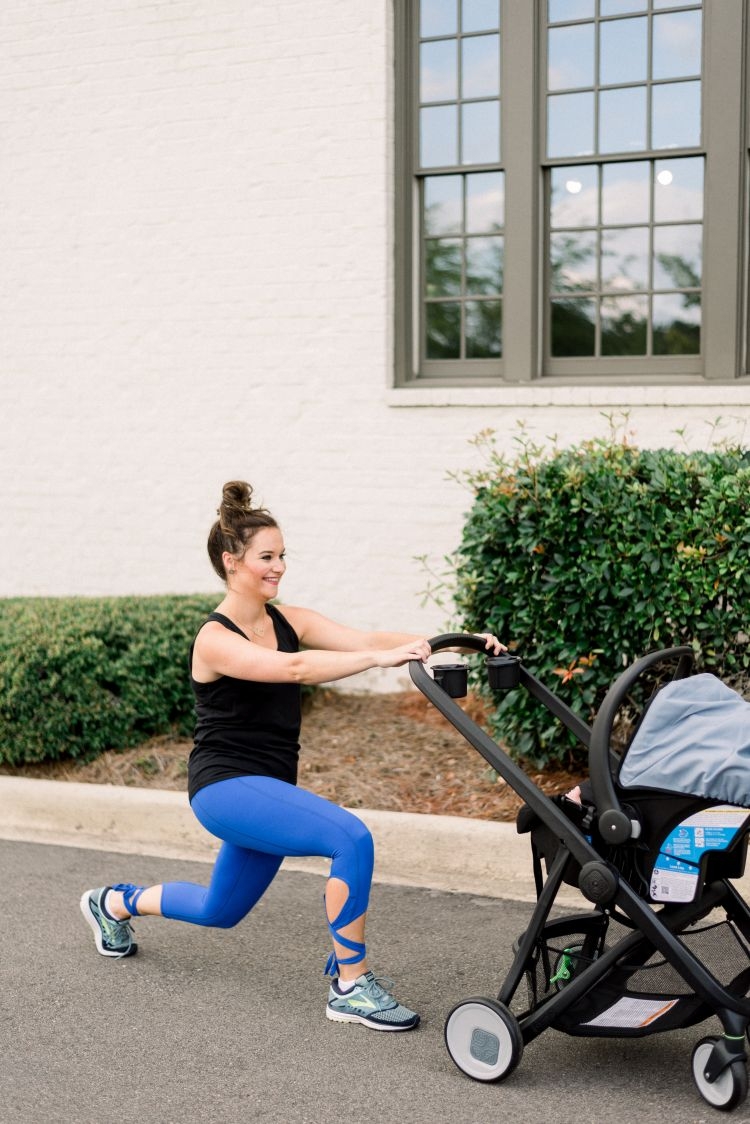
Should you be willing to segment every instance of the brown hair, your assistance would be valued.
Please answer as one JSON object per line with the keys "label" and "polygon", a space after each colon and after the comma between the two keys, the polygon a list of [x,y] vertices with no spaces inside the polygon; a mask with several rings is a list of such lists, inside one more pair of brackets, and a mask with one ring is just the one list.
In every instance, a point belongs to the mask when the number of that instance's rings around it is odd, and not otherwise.
{"label": "brown hair", "polygon": [[279,526],[269,511],[262,507],[252,507],[252,487],[244,481],[231,481],[224,484],[221,504],[217,511],[219,517],[209,532],[207,547],[209,556],[214,569],[222,580],[226,581],[227,575],[222,558],[223,552],[228,552],[237,558],[241,559],[254,535],[262,528]]}

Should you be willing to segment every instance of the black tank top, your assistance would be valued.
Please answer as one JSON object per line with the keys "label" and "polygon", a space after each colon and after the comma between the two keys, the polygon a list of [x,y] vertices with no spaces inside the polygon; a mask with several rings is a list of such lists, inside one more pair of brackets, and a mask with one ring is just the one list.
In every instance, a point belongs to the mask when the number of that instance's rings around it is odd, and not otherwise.
{"label": "black tank top", "polygon": [[[192,676],[193,643],[190,650],[191,683],[195,698],[196,712],[195,744],[189,758],[188,775],[188,792],[191,800],[200,789],[217,781],[239,776],[256,775],[270,776],[296,784],[301,716],[301,689],[297,683],[261,683],[224,676],[211,683],[198,683]],[[294,652],[300,650],[297,634],[281,612],[271,605],[267,605],[279,651]],[[207,617],[249,640],[239,627],[221,613],[212,613]]]}

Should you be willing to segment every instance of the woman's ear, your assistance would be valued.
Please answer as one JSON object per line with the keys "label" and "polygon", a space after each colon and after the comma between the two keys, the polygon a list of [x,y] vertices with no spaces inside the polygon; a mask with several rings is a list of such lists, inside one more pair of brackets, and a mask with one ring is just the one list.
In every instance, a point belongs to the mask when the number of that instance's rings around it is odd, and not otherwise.
{"label": "woman's ear", "polygon": [[234,573],[236,569],[236,558],[229,551],[224,551],[222,554],[222,561],[226,574],[229,575]]}

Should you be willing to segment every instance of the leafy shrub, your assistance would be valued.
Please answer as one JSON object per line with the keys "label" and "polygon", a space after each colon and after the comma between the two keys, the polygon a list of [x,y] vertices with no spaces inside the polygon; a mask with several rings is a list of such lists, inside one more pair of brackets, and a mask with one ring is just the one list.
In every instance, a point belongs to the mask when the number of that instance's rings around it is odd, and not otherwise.
{"label": "leafy shrub", "polygon": [[[513,459],[498,455],[490,432],[479,437],[489,456],[485,468],[466,475],[475,495],[458,550],[450,561],[461,628],[492,630],[522,655],[525,665],[589,723],[611,684],[623,668],[648,651],[680,644],[692,644],[698,666],[743,689],[750,673],[748,610],[750,603],[750,452],[736,447],[697,452],[638,449],[613,435],[565,449],[542,450],[522,439],[520,453]],[[572,737],[523,690],[494,697],[492,727],[513,753],[542,765],[577,756]]]}
{"label": "leafy shrub", "polygon": [[63,758],[91,759],[107,749],[137,745],[150,736],[172,730],[187,734],[193,727],[193,705],[187,663],[189,646],[204,616],[216,606],[215,595],[106,598],[24,598],[0,600],[0,760],[11,765]]}

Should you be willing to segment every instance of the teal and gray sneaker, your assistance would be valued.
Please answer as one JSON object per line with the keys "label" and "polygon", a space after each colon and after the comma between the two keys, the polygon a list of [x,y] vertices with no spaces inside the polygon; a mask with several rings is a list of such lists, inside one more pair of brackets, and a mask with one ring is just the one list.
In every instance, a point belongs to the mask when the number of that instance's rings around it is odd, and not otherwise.
{"label": "teal and gray sneaker", "polygon": [[133,933],[129,920],[118,920],[113,918],[105,911],[103,903],[110,886],[85,891],[80,900],[80,907],[85,919],[93,931],[97,949],[102,956],[122,958],[136,954],[138,946],[133,939]]}
{"label": "teal and gray sneaker", "polygon": [[337,979],[330,986],[326,1015],[329,1020],[340,1022],[357,1022],[374,1029],[385,1031],[403,1031],[417,1028],[421,1016],[398,1002],[384,985],[393,986],[392,981],[376,977],[369,971],[357,978],[354,988],[344,993],[340,992]]}

